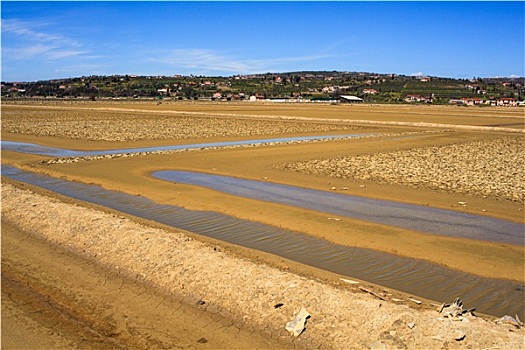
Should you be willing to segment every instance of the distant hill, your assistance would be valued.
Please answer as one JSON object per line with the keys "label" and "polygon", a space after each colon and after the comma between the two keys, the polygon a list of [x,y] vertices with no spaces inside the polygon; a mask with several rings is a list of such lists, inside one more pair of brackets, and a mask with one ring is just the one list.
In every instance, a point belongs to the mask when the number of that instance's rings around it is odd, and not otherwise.
{"label": "distant hill", "polygon": [[2,82],[1,91],[2,99],[47,98],[122,99],[166,98],[178,100],[192,99],[201,100],[242,100],[254,96],[260,99],[284,99],[325,100],[336,99],[341,95],[355,95],[370,103],[424,103],[445,104],[454,101],[480,101],[484,103],[503,98],[509,98],[521,102],[525,97],[524,91],[525,77],[456,79],[451,78],[370,73],[366,72],[314,71],[299,71],[282,73],[269,73],[223,77],[219,76],[138,76],[132,75],[88,76],[32,82]]}

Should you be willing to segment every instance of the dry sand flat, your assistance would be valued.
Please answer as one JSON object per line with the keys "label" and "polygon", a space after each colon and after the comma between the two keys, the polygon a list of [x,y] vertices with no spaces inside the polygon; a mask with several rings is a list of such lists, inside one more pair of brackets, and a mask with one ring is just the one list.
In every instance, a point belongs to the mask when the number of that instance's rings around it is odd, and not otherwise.
{"label": "dry sand flat", "polygon": [[286,164],[283,169],[340,178],[351,178],[407,185],[415,188],[424,187],[440,190],[477,195],[503,198],[521,203],[525,203],[525,160],[523,152],[525,148],[525,138],[521,136],[469,142],[437,147],[428,147],[385,153],[377,153],[360,156],[315,160],[305,162]]}
{"label": "dry sand flat", "polygon": [[[212,210],[317,235],[339,243],[373,248],[403,255],[429,259],[440,264],[482,275],[523,281],[523,247],[519,247],[441,238],[350,221],[336,222],[330,221],[322,214],[228,196],[195,187],[167,183],[148,177],[151,171],[162,169],[184,169],[278,182],[326,190],[347,188],[346,193],[449,208],[523,222],[522,203],[476,194],[464,194],[446,190],[438,191],[422,186],[416,189],[403,185],[351,178],[345,179],[282,170],[282,165],[297,161],[306,162],[318,159],[333,159],[345,156],[351,157],[431,147],[445,147],[459,143],[507,138],[509,133],[476,133],[440,129],[439,133],[425,133],[416,138],[380,138],[363,140],[359,142],[347,141],[240,149],[188,152],[175,154],[113,159],[72,164],[48,165],[38,164],[44,157],[2,152],[3,162],[29,169],[73,180],[99,184],[107,188],[148,197],[157,201],[195,209]],[[347,115],[349,111],[357,112],[353,117],[383,120],[393,118],[386,107],[359,107],[362,113],[345,106],[298,107],[282,106],[254,106],[243,109],[244,105],[139,105],[121,106],[87,105],[83,108],[97,108],[96,114],[107,108],[128,108],[125,114],[115,110],[107,111],[113,120],[107,127],[107,135],[114,135],[131,118],[145,129],[138,132],[148,136],[141,141],[114,142],[107,136],[104,141],[90,141],[68,138],[66,134],[49,134],[45,136],[4,132],[1,138],[81,149],[93,149],[120,146],[153,145],[198,142],[204,139],[221,140],[247,137],[251,125],[258,125],[260,135],[271,135],[275,132],[309,134],[308,130],[300,129],[293,122],[261,123],[266,115],[305,116],[352,117]],[[257,122],[243,118],[237,122],[240,126],[236,134],[219,133],[214,136],[196,133],[189,139],[162,139],[162,129],[143,120],[153,120],[144,110],[155,111],[155,115],[163,115],[173,110],[178,117],[185,111],[204,114],[192,114],[192,121],[199,125],[202,116],[223,119],[232,114],[251,115]],[[406,109],[393,107],[399,118],[414,120],[414,115],[429,114],[425,119],[446,122],[463,120],[467,124],[503,122],[516,123],[517,115],[502,109],[467,110],[462,108],[460,113],[471,113],[467,116],[456,115],[456,109]],[[398,133],[433,130],[420,127],[373,125],[361,125],[358,132]],[[36,130],[46,122],[56,125],[53,121],[38,117],[25,124],[17,113],[27,107],[6,108],[14,112],[12,125],[20,124],[21,130]],[[80,124],[89,125],[90,113],[82,110],[76,115]],[[344,131],[347,126],[338,122],[322,132]],[[320,124],[317,120],[310,134],[319,132]],[[379,328],[388,325],[376,320],[372,323]],[[441,347],[445,343],[428,343],[428,347]],[[371,345],[363,340],[357,347],[362,348]],[[219,121],[214,125],[231,126],[231,122],[225,123]],[[399,331],[389,329],[388,334],[392,337]],[[467,344],[450,341],[447,346]],[[401,340],[410,348],[416,347],[405,342],[405,334]],[[18,217],[17,222],[24,224],[24,217]],[[80,110],[76,106],[63,112]],[[264,293],[265,287],[260,287],[258,294]],[[264,261],[272,261],[272,257],[265,257]],[[314,273],[306,269],[307,276]],[[468,205],[457,204],[466,201]]]}
{"label": "dry sand flat", "polygon": [[123,272],[119,269],[104,268],[94,261],[83,257],[80,251],[71,251],[41,238],[37,232],[28,233],[2,218],[2,349],[183,349],[287,348],[276,340],[264,337],[257,331],[240,323],[233,325],[231,319],[205,306],[197,307],[195,301],[184,295],[168,294]]}
{"label": "dry sand flat", "polygon": [[66,113],[62,110],[52,109],[16,109],[4,107],[2,114],[2,132],[39,136],[48,136],[72,139],[95,141],[123,142],[147,140],[167,140],[241,136],[246,137],[314,132],[326,132],[356,130],[360,127],[347,125],[327,124],[270,120],[250,120],[221,118],[210,116],[179,115],[156,113],[131,113],[123,114],[121,109],[118,113],[101,110],[73,110]]}

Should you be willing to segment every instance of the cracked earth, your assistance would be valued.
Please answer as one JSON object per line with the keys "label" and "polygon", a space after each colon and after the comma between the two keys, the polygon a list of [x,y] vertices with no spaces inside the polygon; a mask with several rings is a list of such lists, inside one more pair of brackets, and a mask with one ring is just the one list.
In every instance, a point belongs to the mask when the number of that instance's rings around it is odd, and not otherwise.
{"label": "cracked earth", "polygon": [[120,272],[111,271],[50,244],[3,219],[2,224],[2,333],[13,335],[2,339],[2,349],[34,348],[34,344],[39,344],[38,348],[113,349],[194,349],[243,348],[293,348],[292,344],[279,343],[275,337],[231,319],[229,314],[216,306],[203,302],[197,304],[193,298],[165,294]]}

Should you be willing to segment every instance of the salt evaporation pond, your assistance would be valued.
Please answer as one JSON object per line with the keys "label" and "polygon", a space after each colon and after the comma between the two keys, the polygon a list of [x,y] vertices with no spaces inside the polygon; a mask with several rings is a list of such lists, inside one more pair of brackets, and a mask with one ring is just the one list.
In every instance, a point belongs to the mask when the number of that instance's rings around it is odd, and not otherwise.
{"label": "salt evaporation pond", "polygon": [[2,165],[2,175],[23,182],[28,183],[80,200],[104,206],[118,211],[242,246],[263,251],[318,268],[353,278],[357,278],[440,302],[450,302],[457,297],[461,297],[466,307],[476,307],[479,312],[498,316],[518,314],[521,318],[525,318],[525,294],[523,285],[507,280],[484,278],[456,271],[420,260],[406,258],[367,249],[342,246],[300,233],[284,230],[271,226],[239,219],[214,212],[193,211],[174,206],[158,204],[146,198],[104,189],[98,186],[74,182],[23,171],[13,167]]}

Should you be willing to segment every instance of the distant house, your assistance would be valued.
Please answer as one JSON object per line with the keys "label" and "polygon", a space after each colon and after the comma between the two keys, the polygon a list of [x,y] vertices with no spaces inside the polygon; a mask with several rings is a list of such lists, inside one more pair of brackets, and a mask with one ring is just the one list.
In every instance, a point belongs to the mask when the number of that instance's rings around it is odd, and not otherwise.
{"label": "distant house", "polygon": [[465,100],[461,99],[449,99],[448,103],[452,105],[464,105],[466,104]]}
{"label": "distant house", "polygon": [[367,88],[368,89],[363,89],[363,93],[365,94],[369,94],[373,95],[378,93],[379,92],[375,89]]}
{"label": "distant house", "polygon": [[417,102],[432,103],[432,99],[433,98],[424,96],[412,94],[408,94],[405,98],[405,102],[413,103]]}
{"label": "distant house", "polygon": [[253,102],[261,100],[263,100],[266,98],[262,95],[251,95],[249,99],[249,101]]}
{"label": "distant house", "polygon": [[483,102],[483,100],[478,98],[462,98],[462,99],[467,106],[481,105]]}
{"label": "distant house", "polygon": [[325,86],[327,87],[323,87],[322,90],[323,93],[330,93],[338,91],[340,91],[341,88],[338,86]]}
{"label": "distant house", "polygon": [[341,95],[340,98],[340,102],[343,103],[363,103],[364,101],[364,100],[356,96],[346,95]]}
{"label": "distant house", "polygon": [[505,97],[501,98],[500,97],[497,101],[497,105],[500,106],[517,106],[517,102],[515,98]]}

